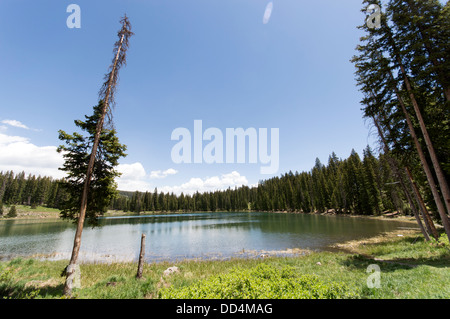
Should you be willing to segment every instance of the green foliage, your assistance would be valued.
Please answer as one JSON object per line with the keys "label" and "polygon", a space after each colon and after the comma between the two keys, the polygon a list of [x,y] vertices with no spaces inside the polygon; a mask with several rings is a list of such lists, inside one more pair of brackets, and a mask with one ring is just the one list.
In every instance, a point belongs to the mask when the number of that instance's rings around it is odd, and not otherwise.
{"label": "green foliage", "polygon": [[[96,199],[91,199],[89,215],[95,223],[95,217],[109,209],[135,213],[159,211],[171,212],[206,211],[246,211],[250,209],[257,211],[299,211],[307,213],[318,211],[322,212],[332,209],[339,213],[376,214],[381,211],[402,209],[406,201],[398,192],[398,185],[392,184],[394,180],[385,156],[381,154],[378,158],[373,155],[370,148],[365,148],[363,160],[354,150],[347,159],[340,159],[333,153],[329,157],[327,165],[322,165],[318,159],[315,166],[308,172],[291,172],[259,182],[257,187],[242,186],[219,191],[179,195],[161,192],[155,188],[154,192],[131,192],[115,191],[114,177],[117,173],[114,169],[115,158],[105,157],[106,149],[102,151],[96,170],[105,169],[101,174],[96,174],[91,185],[92,194]],[[29,205],[40,204],[36,207],[41,210],[41,205],[64,210],[61,217],[76,219],[79,209],[79,203],[90,149],[91,137],[84,137],[76,133],[70,135],[60,131],[60,137],[68,145],[60,147],[60,151],[66,150],[66,163],[62,169],[67,171],[70,175],[68,179],[56,180],[46,177],[30,175],[26,177],[24,173],[15,174],[12,172],[0,173],[0,180],[5,180],[5,203],[25,203]],[[106,144],[115,156],[124,150],[124,146],[119,144],[113,130],[107,134],[103,134],[101,148]],[[91,120],[85,122],[77,121],[82,129],[87,128],[92,129],[93,124]]]}
{"label": "green foliage", "polygon": [[329,158],[328,165],[323,165],[317,158],[316,165],[308,172],[289,172],[283,175],[260,181],[257,187],[242,186],[238,188],[202,193],[197,192],[191,195],[182,193],[178,197],[172,193],[155,192],[120,192],[120,196],[112,200],[110,208],[115,210],[130,211],[137,213],[143,211],[245,211],[249,209],[259,211],[300,211],[308,213],[317,211],[322,212],[332,209],[338,212],[361,214],[377,214],[384,210],[394,210],[403,207],[401,195],[395,205],[389,195],[396,191],[396,185],[388,185],[392,180],[392,173],[387,164],[385,157],[376,158],[368,146],[364,152],[363,161],[354,149],[349,157],[343,160],[338,158],[333,152]]}
{"label": "green foliage", "polygon": [[4,193],[2,199],[0,202],[9,205],[25,205],[29,206],[33,209],[45,204],[48,207],[59,208],[59,204],[67,195],[64,190],[58,187],[59,180],[55,180],[50,177],[30,175],[26,176],[24,172],[15,174],[14,171],[0,172],[0,183],[3,185],[0,188],[0,194],[3,187]]}
{"label": "green foliage", "polygon": [[[75,125],[87,133],[87,137],[75,132],[71,136],[60,129],[58,138],[67,144],[59,146],[58,151],[62,153],[65,160],[63,167],[59,168],[67,173],[67,178],[60,183],[60,187],[64,188],[69,195],[62,205],[61,217],[77,221],[78,217],[78,213],[81,206],[81,198],[84,187],[88,165],[96,131],[97,123],[101,115],[101,111],[103,107],[103,101],[100,101],[98,105],[94,107],[94,114],[91,116],[85,116],[86,121],[76,120]],[[117,196],[115,178],[121,174],[114,169],[118,164],[119,158],[125,156],[126,146],[119,143],[115,129],[103,129],[100,135],[100,140],[94,164],[94,167],[89,187],[86,215],[87,222],[95,225],[97,221],[97,216],[106,212],[112,199]]]}
{"label": "green foliage", "polygon": [[[404,237],[398,237],[397,232],[378,240],[370,241],[364,239],[366,245],[354,245],[355,252],[351,254],[340,252],[313,252],[301,257],[272,257],[265,259],[250,259],[208,260],[204,261],[190,260],[180,261],[176,263],[161,262],[144,264],[144,271],[142,280],[135,279],[136,263],[91,263],[81,264],[81,288],[74,291],[74,297],[82,299],[159,298],[203,298],[207,296],[222,298],[250,298],[254,296],[280,298],[354,298],[397,299],[450,298],[450,287],[447,282],[450,275],[450,251],[447,243],[426,242],[418,236],[419,232],[404,233]],[[0,261],[0,298],[59,298],[63,298],[63,280],[60,276],[61,270],[68,264],[65,260],[47,261],[18,258],[10,261]],[[368,276],[367,267],[374,263],[379,265],[381,270],[380,288],[368,288],[367,283]],[[179,266],[180,272],[167,277],[161,277],[164,270],[173,265]],[[37,286],[33,282],[39,285],[39,293],[35,294]]]}
{"label": "green foliage", "polygon": [[322,299],[353,298],[357,296],[349,290],[345,284],[337,283],[325,283],[314,275],[302,275],[296,272],[293,267],[285,266],[281,268],[265,264],[260,264],[252,268],[244,268],[238,267],[234,268],[228,273],[217,275],[183,288],[177,288],[171,287],[162,289],[159,293],[159,297],[174,299],[182,298],[191,299],[304,299]]}
{"label": "green foliage", "polygon": [[39,295],[40,291],[39,289],[25,289],[21,286],[17,286],[16,281],[14,268],[10,266],[20,263],[19,264],[23,261],[20,259],[15,259],[7,265],[0,265],[0,298],[7,299],[34,299]]}
{"label": "green foliage", "polygon": [[442,232],[437,240],[433,238],[431,240],[432,243],[439,247],[445,247],[448,249],[450,249],[450,245],[448,237],[445,232]]}
{"label": "green foliage", "polygon": [[0,297],[5,298],[7,298],[9,290],[12,285],[13,281],[13,270],[8,267],[2,265],[0,269]]}
{"label": "green foliage", "polygon": [[[419,159],[417,143],[424,152],[431,152],[427,144],[432,144],[438,160],[444,171],[444,179],[450,180],[450,167],[448,161],[450,154],[450,107],[450,81],[448,76],[450,68],[449,41],[449,2],[445,6],[437,0],[391,0],[382,2],[378,0],[363,0],[363,11],[371,4],[378,4],[381,8],[381,27],[372,29],[365,24],[358,28],[366,31],[356,49],[357,53],[352,60],[356,69],[356,81],[362,94],[363,116],[376,124],[383,148],[404,166],[408,166],[413,174],[415,181],[419,184],[427,205],[435,211],[437,207],[429,185],[433,184],[430,176],[426,176],[423,167],[428,159]],[[369,178],[366,190],[374,186],[370,167],[366,167],[366,174]],[[396,198],[399,194],[395,191],[390,195],[397,206],[402,206]],[[425,143],[423,127],[426,127],[431,143]],[[368,200],[390,204],[385,198],[373,198]],[[419,128],[419,112],[424,121]],[[371,206],[377,205],[372,201]]]}
{"label": "green foliage", "polygon": [[17,210],[15,205],[11,206],[7,215],[7,217],[12,218],[17,217]]}

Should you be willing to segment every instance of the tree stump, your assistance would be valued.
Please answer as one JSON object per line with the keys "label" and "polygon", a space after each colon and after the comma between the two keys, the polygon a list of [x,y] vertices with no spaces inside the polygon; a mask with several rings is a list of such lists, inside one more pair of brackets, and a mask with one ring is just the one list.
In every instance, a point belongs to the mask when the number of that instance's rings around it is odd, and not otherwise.
{"label": "tree stump", "polygon": [[141,245],[139,258],[137,274],[136,273],[136,278],[140,279],[141,277],[142,279],[143,268],[143,264],[145,252],[145,239],[146,235],[144,234],[142,234],[141,239]]}

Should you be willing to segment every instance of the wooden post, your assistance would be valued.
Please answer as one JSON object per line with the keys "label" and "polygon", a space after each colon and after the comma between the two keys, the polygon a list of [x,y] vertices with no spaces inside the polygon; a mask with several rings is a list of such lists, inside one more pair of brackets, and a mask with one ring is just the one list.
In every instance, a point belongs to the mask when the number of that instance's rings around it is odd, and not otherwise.
{"label": "wooden post", "polygon": [[141,239],[141,245],[139,258],[137,274],[136,273],[136,278],[140,279],[142,277],[143,269],[143,264],[145,252],[145,239],[146,235],[144,234],[142,234]]}

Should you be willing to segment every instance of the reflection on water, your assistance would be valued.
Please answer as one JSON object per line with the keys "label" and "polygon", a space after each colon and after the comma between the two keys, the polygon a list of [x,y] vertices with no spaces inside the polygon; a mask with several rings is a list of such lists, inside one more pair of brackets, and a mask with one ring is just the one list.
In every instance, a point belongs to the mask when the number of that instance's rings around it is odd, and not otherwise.
{"label": "reflection on water", "polygon": [[[401,222],[356,218],[304,214],[254,213],[203,213],[104,217],[100,221],[100,226],[95,228],[85,227],[83,231],[80,261],[137,261],[141,234],[146,233],[146,248],[145,257],[148,262],[164,260],[172,260],[190,258],[228,258],[236,256],[250,256],[262,251],[277,251],[295,248],[321,250],[334,243],[376,235],[382,232],[394,230],[407,224]],[[63,221],[28,222],[21,220],[0,221],[0,258],[7,259],[17,256],[45,256],[51,259],[69,259],[73,244],[76,225]]]}

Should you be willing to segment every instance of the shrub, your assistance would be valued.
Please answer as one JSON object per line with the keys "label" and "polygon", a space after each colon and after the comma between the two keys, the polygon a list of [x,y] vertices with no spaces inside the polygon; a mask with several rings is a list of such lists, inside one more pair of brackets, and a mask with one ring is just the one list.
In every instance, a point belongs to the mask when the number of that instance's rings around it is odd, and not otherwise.
{"label": "shrub", "polygon": [[15,206],[14,205],[12,206],[11,207],[8,214],[7,213],[7,217],[16,217],[17,215],[17,211]]}
{"label": "shrub", "polygon": [[217,275],[195,283],[189,286],[178,288],[171,287],[165,288],[159,291],[159,298],[178,299],[178,298],[185,299],[324,299],[353,298],[358,296],[349,291],[346,285],[339,283],[323,283],[316,275],[301,275],[296,272],[294,268],[287,266],[280,269],[270,265],[264,264],[259,264],[258,266],[248,269],[238,267],[232,269],[229,273]]}
{"label": "shrub", "polygon": [[[14,275],[15,271],[13,267],[9,266],[15,264],[10,262],[8,266],[4,265],[0,265],[0,299],[33,299],[39,296],[40,290],[33,288],[26,288],[22,283],[18,283],[18,279]],[[20,263],[23,261],[20,259],[14,261]]]}

